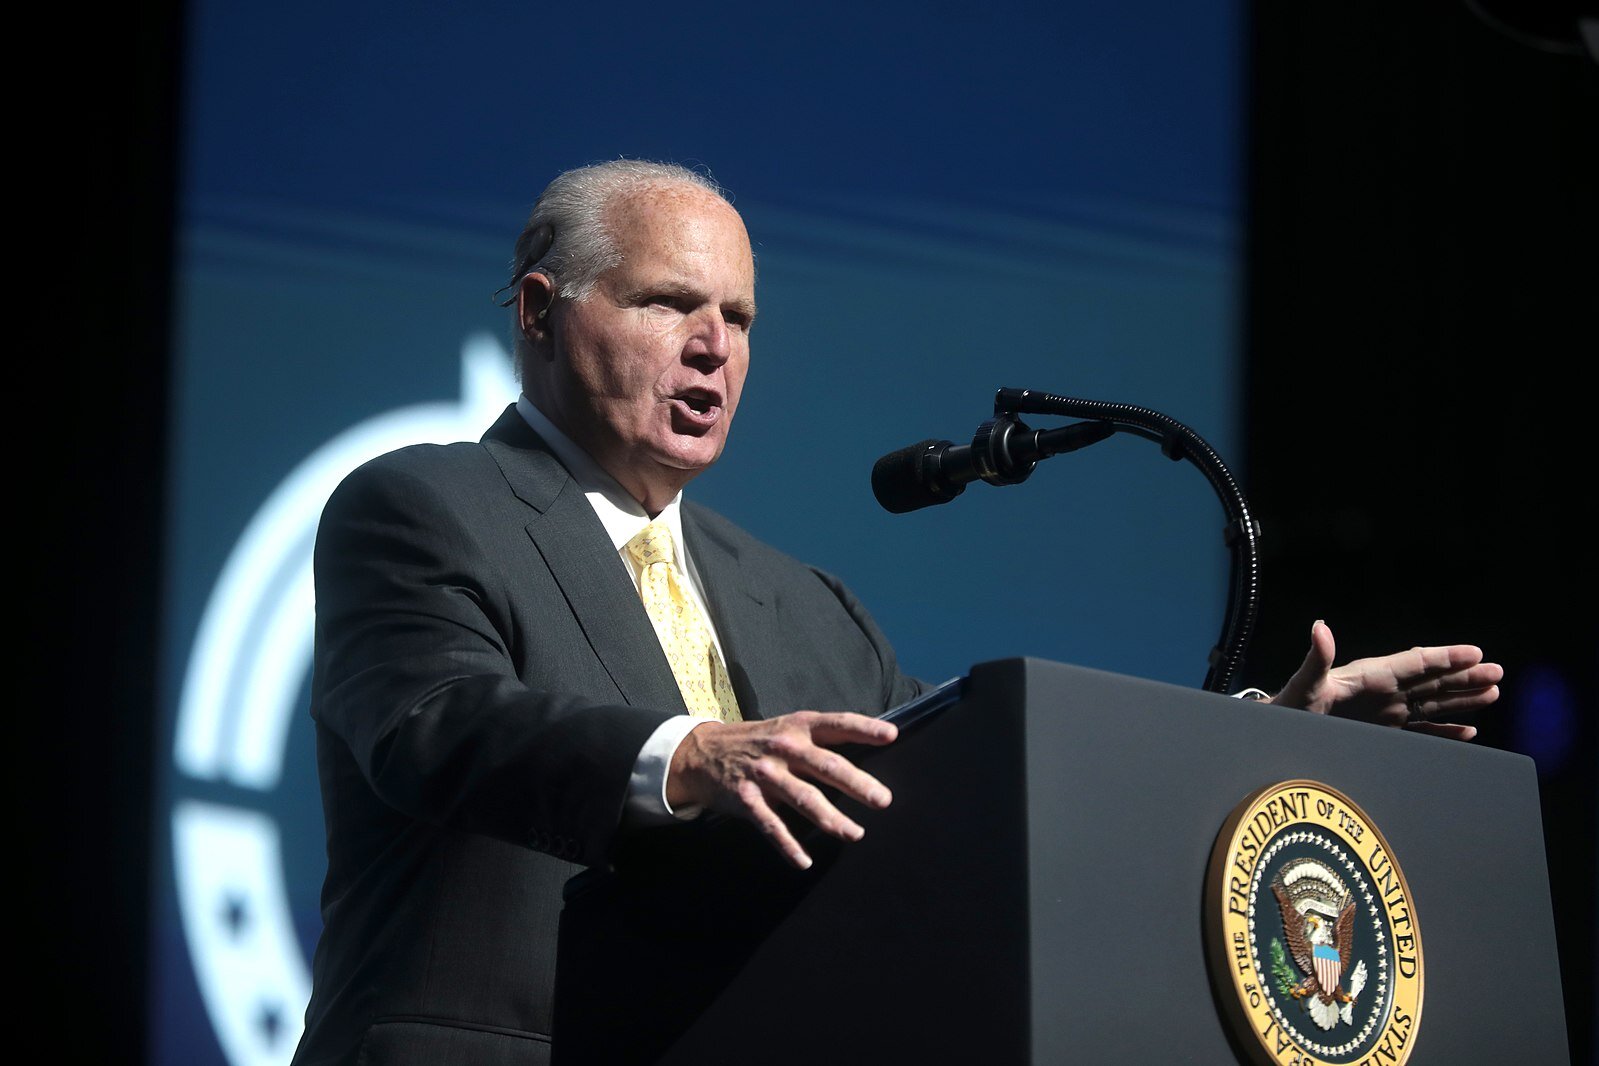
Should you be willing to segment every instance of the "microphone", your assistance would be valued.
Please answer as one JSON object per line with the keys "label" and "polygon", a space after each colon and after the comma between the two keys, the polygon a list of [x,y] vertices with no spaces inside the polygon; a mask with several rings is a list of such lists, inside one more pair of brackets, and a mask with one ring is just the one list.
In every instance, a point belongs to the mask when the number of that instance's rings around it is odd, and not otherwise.
{"label": "microphone", "polygon": [[898,514],[948,502],[961,494],[968,483],[980,479],[995,485],[1017,484],[1026,479],[1042,458],[1083,448],[1115,433],[1115,424],[1103,421],[1082,422],[1050,430],[1032,430],[1008,412],[980,425],[971,445],[955,445],[949,441],[929,439],[884,455],[874,465],[871,477],[874,496],[887,511]]}

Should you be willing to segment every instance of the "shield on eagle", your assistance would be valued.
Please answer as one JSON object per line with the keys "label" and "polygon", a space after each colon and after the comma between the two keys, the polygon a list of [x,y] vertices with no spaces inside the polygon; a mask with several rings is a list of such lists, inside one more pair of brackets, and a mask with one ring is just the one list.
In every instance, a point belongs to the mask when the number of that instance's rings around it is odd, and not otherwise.
{"label": "shield on eagle", "polygon": [[1330,945],[1316,944],[1313,948],[1313,958],[1316,977],[1321,988],[1329,993],[1339,988],[1342,974],[1340,955],[1336,948]]}

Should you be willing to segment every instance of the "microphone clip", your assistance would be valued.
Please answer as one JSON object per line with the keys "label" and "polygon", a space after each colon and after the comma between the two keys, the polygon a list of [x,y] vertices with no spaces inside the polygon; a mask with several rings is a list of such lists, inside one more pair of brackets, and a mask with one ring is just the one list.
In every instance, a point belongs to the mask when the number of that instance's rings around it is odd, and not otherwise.
{"label": "microphone clip", "polygon": [[1011,412],[997,410],[995,417],[982,423],[974,434],[971,455],[979,477],[988,484],[999,486],[1020,484],[1033,473],[1042,455],[1037,446],[1037,439],[1028,426]]}

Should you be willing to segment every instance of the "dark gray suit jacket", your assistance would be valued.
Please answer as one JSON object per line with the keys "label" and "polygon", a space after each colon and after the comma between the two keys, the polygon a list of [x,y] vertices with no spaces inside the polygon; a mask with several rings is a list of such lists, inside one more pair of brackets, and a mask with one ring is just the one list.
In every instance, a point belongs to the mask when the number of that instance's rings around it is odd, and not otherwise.
{"label": "dark gray suit jacket", "polygon": [[[406,448],[364,464],[340,485],[325,508],[315,549],[317,615],[312,698],[329,853],[312,995],[296,1063],[544,1063],[548,1056],[557,925],[563,883],[584,865],[604,863],[616,841],[632,765],[650,733],[684,704],[625,567],[579,487],[511,406],[479,443]],[[774,550],[707,509],[685,504],[682,523],[746,718],[767,717],[804,708],[876,713],[917,693],[918,683],[900,673],[887,640],[839,582]]]}

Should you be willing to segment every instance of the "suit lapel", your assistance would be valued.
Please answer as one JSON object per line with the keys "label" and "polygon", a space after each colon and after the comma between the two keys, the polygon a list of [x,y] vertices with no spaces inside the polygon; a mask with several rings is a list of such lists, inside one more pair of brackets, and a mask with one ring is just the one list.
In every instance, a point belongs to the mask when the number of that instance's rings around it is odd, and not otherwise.
{"label": "suit lapel", "polygon": [[683,713],[687,711],[670,668],[636,591],[603,526],[578,486],[512,406],[483,438],[515,494],[535,512],[525,528],[595,653],[629,705]]}
{"label": "suit lapel", "polygon": [[773,590],[754,569],[746,565],[737,548],[699,521],[692,507],[683,508],[684,537],[703,584],[708,607],[727,660],[727,666],[743,718],[753,720],[786,710],[774,697],[773,684],[780,676],[784,657]]}

